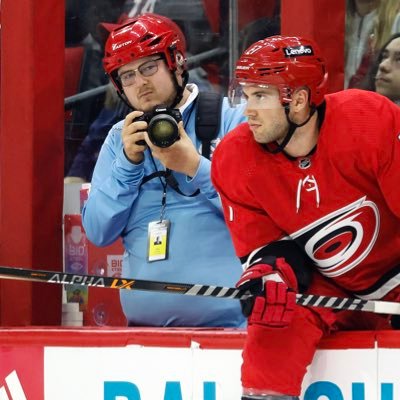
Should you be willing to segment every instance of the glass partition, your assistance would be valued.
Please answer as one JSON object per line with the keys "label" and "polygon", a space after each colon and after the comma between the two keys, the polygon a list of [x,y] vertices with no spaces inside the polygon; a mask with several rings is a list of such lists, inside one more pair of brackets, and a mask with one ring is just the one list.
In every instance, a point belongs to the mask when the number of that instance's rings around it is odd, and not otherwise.
{"label": "glass partition", "polygon": [[[119,120],[123,119],[129,110],[118,98],[113,87],[109,84],[101,63],[105,38],[99,26],[100,22],[119,23],[140,13],[153,12],[169,17],[180,26],[187,40],[187,53],[189,73],[189,81],[197,84],[200,90],[211,90],[225,94],[238,56],[246,48],[255,41],[280,32],[280,1],[274,0],[219,0],[108,0],[84,1],[66,0],[65,30],[66,60],[65,83],[65,170],[66,182],[89,182],[102,143],[110,127]],[[105,108],[116,111],[113,115],[102,112]]]}

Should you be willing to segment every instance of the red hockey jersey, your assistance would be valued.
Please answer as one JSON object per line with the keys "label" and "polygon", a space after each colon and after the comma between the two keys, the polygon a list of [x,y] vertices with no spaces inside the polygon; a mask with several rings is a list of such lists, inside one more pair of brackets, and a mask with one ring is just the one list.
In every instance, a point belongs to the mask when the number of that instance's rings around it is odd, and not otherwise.
{"label": "red hockey jersey", "polygon": [[296,159],[292,159],[282,153],[272,154],[255,141],[247,123],[242,124],[224,138],[214,153],[212,167],[213,182],[221,197],[226,221],[231,233],[238,257],[247,256],[257,249],[277,240],[293,239],[303,248],[314,264],[323,275],[332,279],[342,288],[368,299],[382,298],[392,289],[400,284],[400,108],[385,98],[375,93],[357,90],[348,90],[326,96],[326,113],[320,130],[317,148],[310,156]]}

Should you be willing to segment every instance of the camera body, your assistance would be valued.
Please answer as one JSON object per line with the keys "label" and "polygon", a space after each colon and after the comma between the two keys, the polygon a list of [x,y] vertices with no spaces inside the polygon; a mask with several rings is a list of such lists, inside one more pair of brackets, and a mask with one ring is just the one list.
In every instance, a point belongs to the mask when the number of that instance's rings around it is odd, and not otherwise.
{"label": "camera body", "polygon": [[[156,106],[152,111],[144,113],[143,115],[135,119],[135,121],[143,121],[147,122],[148,126],[147,130],[150,141],[156,146],[164,148],[169,147],[179,139],[178,124],[182,119],[181,112],[177,109],[173,109],[161,104]],[[140,141],[137,144],[145,144]]]}

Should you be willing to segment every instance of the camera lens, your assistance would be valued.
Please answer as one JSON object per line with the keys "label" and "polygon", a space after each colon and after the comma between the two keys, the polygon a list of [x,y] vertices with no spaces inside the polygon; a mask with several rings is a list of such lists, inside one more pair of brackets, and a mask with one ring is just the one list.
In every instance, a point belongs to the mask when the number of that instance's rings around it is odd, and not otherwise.
{"label": "camera lens", "polygon": [[152,143],[159,147],[168,147],[172,145],[175,141],[179,139],[178,126],[176,120],[168,114],[159,114],[154,116],[149,123],[148,128],[149,139],[153,142]]}

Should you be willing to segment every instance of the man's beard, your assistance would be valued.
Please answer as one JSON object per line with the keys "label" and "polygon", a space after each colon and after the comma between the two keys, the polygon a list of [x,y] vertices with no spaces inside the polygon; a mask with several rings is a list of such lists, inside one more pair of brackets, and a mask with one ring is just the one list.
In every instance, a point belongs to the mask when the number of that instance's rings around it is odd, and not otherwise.
{"label": "man's beard", "polygon": [[141,111],[145,112],[149,112],[153,110],[156,106],[158,106],[162,104],[167,106],[168,107],[172,107],[170,106],[174,103],[176,96],[176,90],[174,89],[170,96],[165,99],[166,100],[161,100],[154,104],[152,100],[150,104],[147,104],[142,107],[136,108],[139,109]]}

